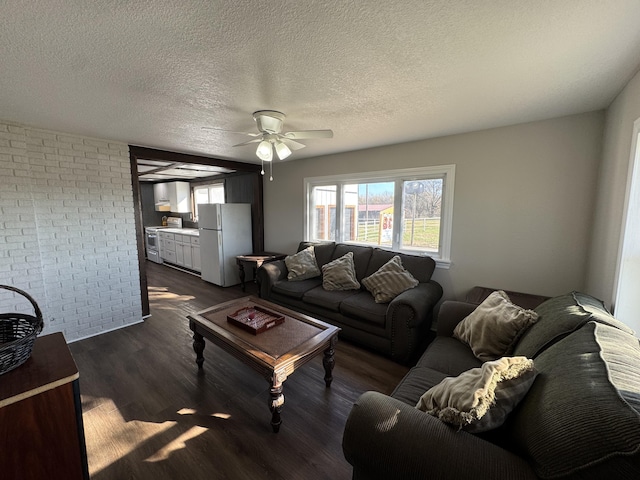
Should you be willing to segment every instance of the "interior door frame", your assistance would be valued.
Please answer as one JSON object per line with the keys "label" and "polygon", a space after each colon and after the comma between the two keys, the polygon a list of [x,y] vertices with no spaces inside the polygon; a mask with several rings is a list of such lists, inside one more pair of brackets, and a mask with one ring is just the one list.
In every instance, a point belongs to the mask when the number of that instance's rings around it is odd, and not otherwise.
{"label": "interior door frame", "polygon": [[[260,165],[188,154],[152,149],[152,148],[129,145],[130,162],[133,194],[134,214],[140,283],[141,302],[143,318],[150,316],[150,307],[145,258],[145,235],[142,214],[140,184],[138,178],[137,159],[144,159],[219,166],[240,172],[260,174],[261,169]],[[262,181],[254,181],[254,197],[256,201],[252,208],[254,219],[262,228],[258,233],[258,241],[253,243],[259,250],[264,241],[263,234],[263,186]]]}

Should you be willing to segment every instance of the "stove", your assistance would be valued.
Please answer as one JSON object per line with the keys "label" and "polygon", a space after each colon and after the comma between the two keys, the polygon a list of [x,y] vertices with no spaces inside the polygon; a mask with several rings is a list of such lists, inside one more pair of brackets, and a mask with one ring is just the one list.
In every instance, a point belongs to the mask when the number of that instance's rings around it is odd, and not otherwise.
{"label": "stove", "polygon": [[145,227],[145,242],[147,259],[155,263],[162,264],[163,262],[159,246],[159,240],[158,231],[167,228],[182,228],[182,218],[178,217],[169,217],[167,220],[167,225],[163,226],[151,226]]}

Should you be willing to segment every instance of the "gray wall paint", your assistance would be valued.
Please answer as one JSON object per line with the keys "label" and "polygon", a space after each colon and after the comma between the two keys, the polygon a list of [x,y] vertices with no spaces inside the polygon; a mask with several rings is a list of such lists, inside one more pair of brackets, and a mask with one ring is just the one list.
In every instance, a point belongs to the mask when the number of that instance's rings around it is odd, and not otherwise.
{"label": "gray wall paint", "polygon": [[[587,281],[587,289],[599,298],[610,304],[614,304],[616,275],[621,237],[623,212],[631,152],[634,123],[640,116],[640,73],[637,73],[613,102],[607,110],[604,133],[602,163],[599,173],[598,193],[593,232],[593,240],[590,251]],[[640,330],[640,322],[633,327]]]}
{"label": "gray wall paint", "polygon": [[274,165],[274,182],[265,181],[265,249],[292,253],[303,236],[303,181],[305,177],[450,164],[456,164],[456,176],[451,258],[451,269],[437,269],[433,277],[443,285],[446,298],[462,298],[472,286],[481,285],[546,295],[555,295],[584,289],[600,156],[604,113],[599,111],[584,114],[477,132],[302,160],[279,162]]}

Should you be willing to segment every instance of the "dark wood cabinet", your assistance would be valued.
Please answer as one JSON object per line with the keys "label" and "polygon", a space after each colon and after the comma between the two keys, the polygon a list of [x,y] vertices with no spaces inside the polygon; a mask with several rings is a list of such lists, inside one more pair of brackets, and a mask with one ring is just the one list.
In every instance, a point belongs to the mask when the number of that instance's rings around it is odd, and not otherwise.
{"label": "dark wood cabinet", "polygon": [[0,376],[0,469],[2,478],[29,480],[57,478],[74,479],[89,479],[79,388],[79,373],[62,333],[55,333],[36,338],[31,357],[21,366]]}

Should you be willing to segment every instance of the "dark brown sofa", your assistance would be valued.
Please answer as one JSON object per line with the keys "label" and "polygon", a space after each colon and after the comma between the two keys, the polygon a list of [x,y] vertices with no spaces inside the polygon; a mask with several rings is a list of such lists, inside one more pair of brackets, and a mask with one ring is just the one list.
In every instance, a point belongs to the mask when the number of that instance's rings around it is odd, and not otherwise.
{"label": "dark brown sofa", "polygon": [[356,402],[346,423],[343,440],[345,458],[353,465],[353,479],[469,479],[505,480],[547,478],[578,479],[640,479],[640,345],[632,331],[612,317],[601,302],[587,295],[574,292],[548,300],[534,309],[541,317],[518,341],[513,354],[532,358],[539,373],[530,390],[502,426],[494,430],[475,435],[455,428],[415,408],[420,396],[447,376],[456,376],[465,371],[481,365],[470,349],[452,336],[455,326],[475,308],[477,304],[449,301],[443,303],[439,312],[436,338],[390,396],[375,392],[365,392]]}
{"label": "dark brown sofa", "polygon": [[313,244],[319,268],[351,251],[354,255],[354,264],[358,281],[375,272],[395,255],[399,255],[405,268],[420,282],[417,286],[402,293],[388,303],[375,303],[373,296],[363,286],[360,290],[328,291],[322,288],[322,277],[299,281],[287,281],[288,271],[284,260],[263,264],[256,274],[261,298],[265,299],[315,317],[341,328],[340,337],[354,342],[390,357],[400,363],[406,363],[417,358],[416,353],[424,349],[432,323],[433,308],[442,296],[442,287],[430,278],[436,266],[432,257],[402,254],[377,248],[345,244],[300,242],[298,252]]}

